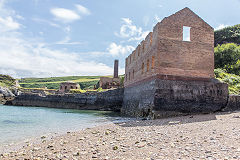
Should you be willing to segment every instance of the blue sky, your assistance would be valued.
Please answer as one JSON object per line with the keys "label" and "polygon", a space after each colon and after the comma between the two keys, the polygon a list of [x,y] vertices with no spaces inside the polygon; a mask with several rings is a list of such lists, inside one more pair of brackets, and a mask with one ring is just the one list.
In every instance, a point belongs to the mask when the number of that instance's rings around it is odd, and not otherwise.
{"label": "blue sky", "polygon": [[120,63],[120,73],[124,74],[124,67],[125,57],[129,55],[134,48],[139,44],[152,29],[157,22],[183,8],[188,7],[201,17],[214,28],[218,29],[223,27],[240,23],[240,0],[218,0],[216,1],[204,0],[124,0],[0,0],[0,74],[8,74],[18,78],[23,77],[46,77],[59,76],[82,75],[112,75],[113,71],[113,63],[114,59],[119,59]]}

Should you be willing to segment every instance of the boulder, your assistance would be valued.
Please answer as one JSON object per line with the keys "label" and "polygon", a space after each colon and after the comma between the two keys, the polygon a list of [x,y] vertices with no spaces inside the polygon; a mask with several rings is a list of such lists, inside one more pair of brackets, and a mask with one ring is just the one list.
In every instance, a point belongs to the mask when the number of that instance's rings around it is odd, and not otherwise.
{"label": "boulder", "polygon": [[0,101],[4,102],[5,101],[13,100],[15,96],[8,88],[2,87],[0,85]]}

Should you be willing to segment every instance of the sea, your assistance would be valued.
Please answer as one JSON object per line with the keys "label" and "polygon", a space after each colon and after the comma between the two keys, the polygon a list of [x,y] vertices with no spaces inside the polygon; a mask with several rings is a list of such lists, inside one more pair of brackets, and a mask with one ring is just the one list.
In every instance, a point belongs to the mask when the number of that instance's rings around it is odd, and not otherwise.
{"label": "sea", "polygon": [[112,112],[102,111],[89,111],[66,109],[58,109],[37,107],[11,106],[0,105],[0,145],[6,145],[25,140],[26,139],[44,135],[47,134],[63,134],[67,132],[71,132],[93,127],[95,126],[123,121],[126,121],[117,114]]}

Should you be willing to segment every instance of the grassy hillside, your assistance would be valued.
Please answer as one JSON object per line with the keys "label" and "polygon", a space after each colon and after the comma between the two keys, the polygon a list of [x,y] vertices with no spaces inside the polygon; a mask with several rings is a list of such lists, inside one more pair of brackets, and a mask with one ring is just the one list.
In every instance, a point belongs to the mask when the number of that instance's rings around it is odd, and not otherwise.
{"label": "grassy hillside", "polygon": [[24,88],[41,88],[46,87],[49,89],[59,89],[60,83],[68,81],[72,81],[77,83],[80,84],[82,90],[83,89],[93,89],[94,87],[94,85],[96,85],[100,79],[100,76],[70,76],[66,77],[59,77],[41,78],[26,78],[19,80],[20,86]]}
{"label": "grassy hillside", "polygon": [[4,75],[0,74],[0,86],[4,87],[8,87],[15,86],[16,82],[15,84],[15,79],[10,76],[6,75]]}
{"label": "grassy hillside", "polygon": [[236,25],[224,28],[220,30],[215,31],[214,35],[215,37],[215,46],[220,45],[226,43],[233,43],[240,44],[240,24],[239,24],[237,25]]}

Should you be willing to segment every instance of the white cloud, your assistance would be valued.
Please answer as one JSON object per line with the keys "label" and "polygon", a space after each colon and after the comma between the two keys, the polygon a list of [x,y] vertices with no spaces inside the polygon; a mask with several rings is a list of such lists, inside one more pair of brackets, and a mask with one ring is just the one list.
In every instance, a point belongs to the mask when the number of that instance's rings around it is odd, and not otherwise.
{"label": "white cloud", "polygon": [[229,26],[230,25],[221,24],[216,28],[213,30],[219,30]]}
{"label": "white cloud", "polygon": [[137,27],[137,26],[133,24],[132,20],[131,20],[128,18],[122,18],[123,25],[121,27],[119,33],[115,33],[116,36],[123,38],[128,38],[128,41],[139,41],[144,39],[149,32],[150,31],[143,31],[141,27]]}
{"label": "white cloud", "polygon": [[90,15],[91,13],[87,8],[79,4],[77,4],[76,7],[81,14],[86,15]]}
{"label": "white cloud", "polygon": [[56,19],[61,21],[62,22],[67,23],[75,21],[80,19],[81,18],[80,15],[78,15],[75,11],[63,8],[54,8],[49,11],[56,17]]}
{"label": "white cloud", "polygon": [[0,36],[0,62],[1,66],[0,73],[10,74],[15,77],[43,77],[56,76],[79,75],[108,75],[112,73],[112,68],[102,63],[97,63],[93,61],[86,61],[81,58],[81,54],[59,50],[54,50],[49,48],[44,44],[34,44],[18,37],[10,37]]}
{"label": "white cloud", "polygon": [[33,18],[32,20],[38,23],[44,24],[48,24],[48,25],[58,28],[63,28],[61,26],[57,24],[47,20],[39,18]]}
{"label": "white cloud", "polygon": [[134,47],[132,46],[127,45],[127,46],[118,45],[115,43],[111,43],[107,49],[107,50],[110,54],[115,56],[123,54],[124,55],[129,53],[133,51],[134,49]]}
{"label": "white cloud", "polygon": [[157,16],[159,15],[155,15],[155,19],[158,23],[159,22],[162,20]]}
{"label": "white cloud", "polygon": [[0,27],[1,31],[8,31],[15,30],[20,28],[20,24],[14,21],[12,17],[9,16],[5,18],[0,17]]}
{"label": "white cloud", "polygon": [[[0,0],[0,33],[0,62],[1,66],[0,69],[0,73],[5,74],[11,75],[17,78],[24,77],[43,77],[58,76],[81,75],[111,75],[113,72],[113,68],[106,65],[106,64],[95,62],[94,60],[84,59],[82,55],[99,55],[108,54],[105,52],[92,52],[82,53],[70,52],[66,49],[61,50],[53,49],[52,50],[51,45],[42,43],[34,39],[24,38],[20,31],[18,30],[21,25],[14,20],[16,16],[15,12],[8,9],[3,8],[3,1]],[[71,38],[65,37],[65,43],[71,44],[75,44],[79,42],[71,42]],[[124,68],[120,68],[121,74],[124,72]],[[65,28],[66,32],[70,32],[69,28]],[[44,22],[39,19],[35,21]],[[56,27],[61,27],[58,25],[53,25]],[[49,22],[50,25],[55,23]],[[4,28],[6,30],[1,30]]]}
{"label": "white cloud", "polygon": [[23,19],[24,18],[20,16],[21,15],[17,15],[16,16],[15,11],[14,11],[5,7],[5,4],[6,0],[0,0],[0,31],[1,33],[5,32],[18,30],[21,26],[22,25],[15,20],[16,19],[20,19],[20,17]]}
{"label": "white cloud", "polygon": [[147,32],[142,32],[142,34],[141,35],[137,37],[133,37],[128,40],[129,41],[139,41],[144,40],[149,33],[149,31],[145,31]]}
{"label": "white cloud", "polygon": [[69,38],[68,36],[63,39],[63,40],[56,42],[56,44],[61,45],[82,45],[86,43],[82,42],[72,42],[70,36]]}

